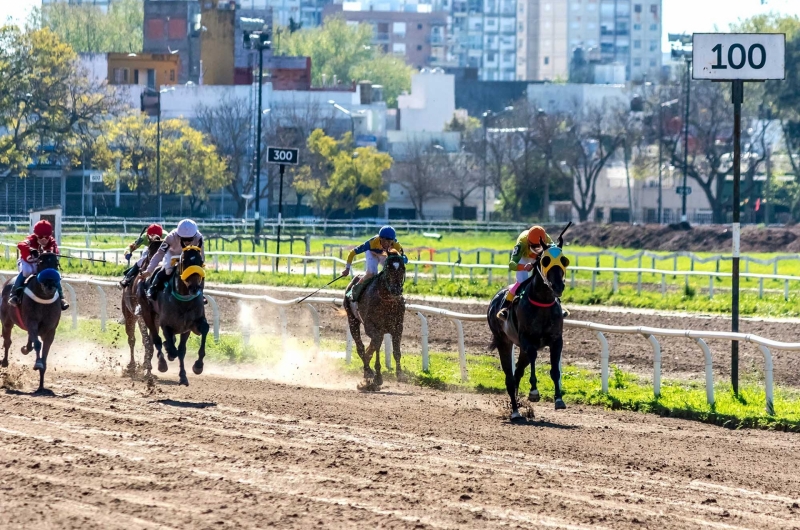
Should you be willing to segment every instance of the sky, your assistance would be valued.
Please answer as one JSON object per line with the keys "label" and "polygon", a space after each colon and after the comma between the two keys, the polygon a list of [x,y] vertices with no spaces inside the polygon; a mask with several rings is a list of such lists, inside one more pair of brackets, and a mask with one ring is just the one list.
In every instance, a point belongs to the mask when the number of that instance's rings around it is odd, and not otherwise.
{"label": "sky", "polygon": [[[664,16],[664,50],[669,51],[666,39],[668,33],[682,33],[727,31],[730,23],[764,12],[775,11],[786,14],[800,15],[800,0],[662,0]],[[41,0],[0,0],[0,22],[5,22],[9,16],[21,20],[33,5],[41,6]]]}

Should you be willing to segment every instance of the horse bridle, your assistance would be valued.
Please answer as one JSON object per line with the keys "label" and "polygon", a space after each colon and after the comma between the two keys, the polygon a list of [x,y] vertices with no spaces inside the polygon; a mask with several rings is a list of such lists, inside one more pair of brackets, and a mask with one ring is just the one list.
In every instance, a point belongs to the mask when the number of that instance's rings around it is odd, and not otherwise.
{"label": "horse bridle", "polygon": [[[388,272],[385,271],[388,267],[388,262],[384,268],[385,274],[383,274],[384,278],[383,279],[385,285],[391,296],[396,297],[402,296],[402,291],[400,295],[396,295],[392,294],[388,280]],[[402,277],[401,286],[401,292],[404,285],[405,281],[405,272]]]}

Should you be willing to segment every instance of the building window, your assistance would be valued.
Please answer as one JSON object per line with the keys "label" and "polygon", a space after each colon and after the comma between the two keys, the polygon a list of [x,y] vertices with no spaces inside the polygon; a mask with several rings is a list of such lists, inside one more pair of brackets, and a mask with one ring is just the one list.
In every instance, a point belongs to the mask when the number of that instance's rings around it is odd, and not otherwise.
{"label": "building window", "polygon": [[421,24],[417,24],[417,29],[419,30],[423,29],[423,25],[420,23]]}
{"label": "building window", "polygon": [[652,14],[656,17],[658,16],[658,5],[656,4],[654,4],[650,6],[650,10]]}
{"label": "building window", "polygon": [[417,51],[421,51],[422,49],[422,45],[417,45]]}
{"label": "building window", "polygon": [[397,55],[404,55],[406,51],[406,48],[405,43],[393,43],[392,46],[392,52]]}
{"label": "building window", "polygon": [[634,40],[633,45],[634,43],[634,49],[640,49],[641,47],[641,40]]}
{"label": "building window", "polygon": [[642,25],[637,23],[636,22],[633,26],[633,29],[636,31],[638,31],[642,29]]}
{"label": "building window", "polygon": [[658,47],[658,41],[654,40],[651,40],[650,43],[649,47],[649,51],[656,51]]}
{"label": "building window", "polygon": [[656,67],[656,60],[652,59],[649,62],[650,67]]}
{"label": "building window", "polygon": [[156,80],[155,69],[148,69],[147,72],[147,84],[148,88],[153,89],[157,88],[156,87]]}
{"label": "building window", "polygon": [[546,56],[544,58],[544,63],[545,65],[549,65],[549,58],[550,57]]}
{"label": "building window", "polygon": [[187,23],[185,19],[170,19],[168,25],[168,38],[171,40],[185,39],[187,35]]}
{"label": "building window", "polygon": [[393,31],[394,35],[400,37],[400,38],[404,38],[406,33],[406,23],[404,22],[394,22],[393,25]]}
{"label": "building window", "polygon": [[147,21],[146,30],[146,34],[148,39],[156,40],[160,40],[164,38],[164,21],[161,19],[151,19]]}
{"label": "building window", "polygon": [[135,69],[133,71],[133,83],[134,85],[138,85],[139,83],[139,70]]}
{"label": "building window", "polygon": [[642,5],[640,4],[635,4],[634,7],[634,12],[637,13],[641,13],[642,11]]}
{"label": "building window", "polygon": [[651,24],[649,27],[650,31],[657,31],[658,29],[658,24]]}
{"label": "building window", "polygon": [[639,58],[635,58],[633,61],[634,66],[636,67],[640,67],[641,65],[641,59]]}
{"label": "building window", "polygon": [[172,82],[176,81],[175,80],[175,70],[173,69],[170,70],[169,79]]}
{"label": "building window", "polygon": [[121,85],[129,83],[129,70],[126,68],[114,68],[113,73],[113,78],[114,84]]}
{"label": "building window", "polygon": [[490,63],[495,61],[495,53],[493,52],[489,52],[487,55],[487,62],[491,62]]}

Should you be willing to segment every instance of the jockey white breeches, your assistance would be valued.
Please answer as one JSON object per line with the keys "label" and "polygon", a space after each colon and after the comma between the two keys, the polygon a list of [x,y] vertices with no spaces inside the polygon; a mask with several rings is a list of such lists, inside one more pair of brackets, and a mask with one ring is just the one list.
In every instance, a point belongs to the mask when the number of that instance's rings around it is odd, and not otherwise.
{"label": "jockey white breeches", "polygon": [[[516,282],[520,283],[526,280],[530,277],[531,271],[519,270],[516,273]],[[525,265],[529,263],[534,263],[534,258],[524,257],[519,260],[519,265]]]}
{"label": "jockey white breeches", "polygon": [[378,272],[378,267],[386,262],[387,254],[377,254],[369,250],[366,253],[366,272],[375,276]]}
{"label": "jockey white breeches", "polygon": [[19,271],[23,273],[24,277],[28,277],[36,273],[37,265],[21,259],[18,259],[17,263]]}

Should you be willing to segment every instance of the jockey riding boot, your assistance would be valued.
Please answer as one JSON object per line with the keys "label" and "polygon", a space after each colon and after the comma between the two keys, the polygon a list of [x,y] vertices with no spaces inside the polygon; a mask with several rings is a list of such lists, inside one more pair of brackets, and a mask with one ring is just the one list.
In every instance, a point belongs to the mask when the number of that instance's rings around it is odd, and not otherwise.
{"label": "jockey riding boot", "polygon": [[358,301],[367,283],[362,277],[361,281],[352,287],[350,294],[351,307],[354,314],[358,319],[363,322],[363,321],[358,310]]}
{"label": "jockey riding boot", "polygon": [[151,301],[156,301],[159,292],[161,291],[168,276],[167,272],[161,267],[156,273],[151,280],[149,288],[147,292],[147,296]]}
{"label": "jockey riding boot", "polygon": [[17,307],[21,302],[21,294],[23,290],[25,278],[22,272],[20,272],[17,277],[12,288],[8,301],[11,306]]}
{"label": "jockey riding boot", "polygon": [[132,281],[140,271],[138,264],[135,264],[126,271],[123,279],[119,283],[121,287],[125,288],[129,286]]}
{"label": "jockey riding boot", "polygon": [[61,310],[64,311],[68,309],[69,309],[70,305],[66,300],[64,297],[63,288],[60,282],[57,285],[57,290],[59,297]]}

